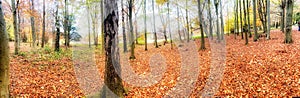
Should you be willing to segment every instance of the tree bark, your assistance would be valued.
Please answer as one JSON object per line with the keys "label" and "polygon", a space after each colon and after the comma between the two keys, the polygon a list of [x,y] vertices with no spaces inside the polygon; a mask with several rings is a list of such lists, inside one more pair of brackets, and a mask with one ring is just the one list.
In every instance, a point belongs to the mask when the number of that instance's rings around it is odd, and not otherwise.
{"label": "tree bark", "polygon": [[215,10],[217,18],[216,22],[217,28],[217,33],[216,31],[217,35],[217,40],[220,41],[220,30],[219,17],[219,9],[218,11],[219,7],[219,0],[215,0],[214,4],[215,2]]}
{"label": "tree bark", "polygon": [[130,59],[135,59],[134,51],[135,47],[134,33],[133,30],[133,22],[132,17],[133,11],[132,13],[133,7],[133,0],[129,0],[129,17],[130,31],[130,37],[131,41],[130,39],[131,49],[131,54]]}
{"label": "tree bark", "polygon": [[200,28],[201,34],[201,43],[200,50],[205,50],[206,49],[205,46],[205,41],[203,29],[202,23],[201,19],[202,21],[202,16],[201,5],[200,7],[201,3],[200,0],[196,0],[198,1],[198,16]]}
{"label": "tree bark", "polygon": [[221,40],[225,39],[224,38],[224,24],[223,13],[223,9],[222,0],[219,1],[220,5],[219,3],[220,8],[220,12],[221,26]]}
{"label": "tree bark", "polygon": [[237,3],[236,5],[237,0],[235,0],[234,9],[235,9],[234,16],[234,37],[236,40],[236,36],[238,27],[237,28],[238,24],[238,21],[237,18],[238,20],[237,15],[237,11],[238,7],[237,9]]}
{"label": "tree bark", "polygon": [[287,13],[286,22],[286,26],[285,31],[286,29],[285,34],[285,41],[283,42],[288,43],[293,43],[292,34],[293,17],[293,12],[294,0],[287,0]]}
{"label": "tree bark", "polygon": [[254,39],[253,39],[255,43],[259,38],[256,24],[257,17],[256,12],[256,0],[254,0],[252,1],[253,7],[253,21],[254,35]]}
{"label": "tree bark", "polygon": [[179,9],[178,4],[177,6],[177,20],[178,18],[177,23],[177,31],[179,35],[179,38],[181,42],[183,41],[181,37],[180,29],[180,25],[179,20],[180,20]]}
{"label": "tree bark", "polygon": [[211,8],[211,2],[212,1],[208,0],[208,5],[209,19],[209,30],[210,38],[213,39],[213,31],[211,30],[213,30],[212,26],[213,28],[212,21]]}
{"label": "tree bark", "polygon": [[186,12],[186,16],[187,28],[187,42],[189,42],[190,38],[189,32],[190,33],[189,20],[189,16],[187,6],[188,8],[188,0],[186,0],[186,10],[185,8]]}
{"label": "tree bark", "polygon": [[106,55],[105,74],[105,85],[114,93],[119,97],[123,98],[124,96],[125,91],[123,86],[121,76],[121,72],[120,57],[118,45],[118,22],[119,18],[118,11],[118,6],[117,4],[118,0],[105,0],[105,14],[106,12],[104,23],[104,34]]}
{"label": "tree bark", "polygon": [[19,44],[19,34],[18,25],[17,20],[18,22],[17,17],[17,8],[16,10],[17,7],[15,3],[16,3],[15,0],[11,0],[12,5],[11,8],[12,6],[13,20],[14,34],[15,39],[14,42],[15,49],[13,50],[15,50],[14,53],[16,56],[19,52],[19,47],[20,49]]}
{"label": "tree bark", "polygon": [[89,44],[89,48],[91,48],[91,37],[90,24],[90,16],[89,18],[90,12],[90,6],[87,1],[87,10],[88,16],[87,14],[88,18],[87,16],[88,22],[88,36]]}
{"label": "tree bark", "polygon": [[[121,14],[122,12],[122,27],[123,41],[123,51],[124,53],[128,51],[127,48],[127,41],[126,37],[125,24],[125,19],[124,14],[125,14],[123,0],[121,0],[121,5],[122,9]],[[101,22],[101,24],[102,24],[102,23]],[[104,40],[103,39],[103,41],[104,41]]]}
{"label": "tree bark", "polygon": [[267,19],[268,17],[267,22],[267,39],[270,39],[270,34],[271,24],[270,11],[270,0],[266,0],[267,4],[266,3],[267,7]]}
{"label": "tree bark", "polygon": [[2,8],[2,0],[0,0],[0,97],[3,98],[9,98],[9,47],[8,43],[9,39],[8,38],[8,34],[6,30],[6,22],[5,24],[4,16]]}
{"label": "tree bark", "polygon": [[31,6],[31,12],[32,10],[31,15],[32,13],[31,18],[31,26],[32,40],[32,46],[35,47],[36,39],[35,25],[35,19],[33,15],[34,13],[34,0],[31,0],[32,5]]}
{"label": "tree bark", "polygon": [[157,38],[156,25],[155,11],[154,2],[154,0],[152,0],[152,6],[153,14],[152,12],[153,16],[153,22],[154,28],[153,26],[154,31],[154,35],[155,43],[154,41],[155,47],[156,48],[158,48]]}
{"label": "tree bark", "polygon": [[[55,22],[56,32],[55,45],[55,51],[58,52],[60,51],[60,42],[59,44],[60,40],[60,27],[59,22],[58,9],[59,5],[58,6],[58,3],[56,7],[57,7],[56,11],[56,15],[55,19],[56,23]],[[57,3],[59,2],[56,0]]]}
{"label": "tree bark", "polygon": [[247,3],[246,7],[247,5],[246,9],[247,7],[247,20],[248,24],[247,22],[248,26],[247,24],[248,28],[248,32],[247,33],[249,34],[249,38],[252,38],[251,29],[250,16],[250,12],[249,11],[250,7],[249,4],[249,0],[246,0],[246,5]]}
{"label": "tree bark", "polygon": [[68,27],[68,20],[69,22],[68,17],[69,17],[68,12],[68,0],[64,0],[65,4],[65,8],[64,19],[64,32],[65,36],[64,34],[65,38],[65,46],[67,46],[68,48],[69,44],[68,45],[69,42],[69,38],[68,34],[69,36]]}
{"label": "tree bark", "polygon": [[148,1],[144,0],[144,14],[145,14],[144,18],[145,32],[144,34],[145,38],[145,51],[149,50],[147,48],[147,14],[146,10],[147,4],[146,6],[147,2]]}
{"label": "tree bark", "polygon": [[170,20],[170,10],[169,3],[170,5],[170,0],[168,0],[167,4],[168,10],[168,26],[170,39],[171,45],[171,49],[173,49],[173,43],[171,31]]}
{"label": "tree bark", "polygon": [[285,30],[285,28],[286,24],[285,26],[286,22],[285,24],[286,12],[286,0],[281,0],[281,6],[280,6],[282,11],[281,14],[281,30],[284,34]]}
{"label": "tree bark", "polygon": [[242,9],[242,4],[241,0],[239,0],[239,4],[240,10],[239,9],[240,13],[240,21],[241,35],[242,39],[244,39],[244,36],[243,31],[244,33],[243,28],[243,22]]}
{"label": "tree bark", "polygon": [[245,2],[246,4],[246,0],[243,0],[243,6],[244,10],[243,8],[244,12],[244,22],[243,31],[245,34],[245,45],[248,45],[248,29],[246,28],[248,28],[247,24],[248,26],[247,21],[247,12],[245,4],[246,6]]}
{"label": "tree bark", "polygon": [[46,16],[45,9],[45,0],[43,0],[43,27],[42,31],[43,29],[42,34],[42,43],[41,47],[43,48],[45,44],[45,14]]}

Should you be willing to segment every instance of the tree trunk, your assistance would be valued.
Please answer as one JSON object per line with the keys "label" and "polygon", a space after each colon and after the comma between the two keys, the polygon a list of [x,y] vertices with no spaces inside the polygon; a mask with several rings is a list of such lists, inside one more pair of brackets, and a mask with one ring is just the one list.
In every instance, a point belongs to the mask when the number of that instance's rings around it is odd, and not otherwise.
{"label": "tree trunk", "polygon": [[6,24],[4,18],[4,16],[2,8],[2,0],[0,0],[0,71],[0,97],[3,98],[9,98],[9,48],[8,41],[9,41],[8,37],[8,33],[6,31]]}
{"label": "tree trunk", "polygon": [[201,33],[201,43],[200,50],[205,50],[206,49],[205,46],[205,41],[203,29],[202,23],[201,19],[202,21],[202,13],[200,4],[201,4],[200,0],[196,0],[198,1],[198,14],[199,22]]}
{"label": "tree trunk", "polygon": [[281,30],[284,34],[285,30],[285,25],[286,27],[285,22],[286,15],[285,17],[286,13],[286,0],[281,0],[281,6],[280,6],[282,11],[281,14]]}
{"label": "tree trunk", "polygon": [[187,28],[187,41],[188,43],[190,39],[189,32],[190,34],[189,21],[188,8],[187,10],[188,4],[188,0],[186,0],[186,10],[185,8],[186,12],[186,16]]}
{"label": "tree trunk", "polygon": [[14,34],[15,40],[14,41],[15,51],[14,52],[16,56],[19,52],[19,47],[20,49],[18,42],[19,44],[19,33],[17,25],[17,11],[16,7],[17,9],[15,2],[15,0],[11,0],[12,4],[13,19]]}
{"label": "tree trunk", "polygon": [[240,22],[241,34],[243,40],[244,38],[244,36],[243,31],[244,33],[243,28],[243,21],[242,10],[242,6],[241,2],[242,4],[241,0],[239,0],[239,4],[240,10],[239,9],[240,13]]}
{"label": "tree trunk", "polygon": [[220,5],[219,3],[220,9],[220,13],[221,17],[220,15],[221,23],[221,40],[225,39],[224,38],[224,26],[223,13],[222,9],[223,10],[222,0],[219,0]]}
{"label": "tree trunk", "polygon": [[106,14],[104,22],[105,38],[104,36],[105,40],[106,60],[105,69],[105,76],[104,82],[105,80],[105,85],[115,94],[119,97],[121,98],[125,97],[124,96],[125,91],[122,83],[121,75],[121,72],[120,57],[118,45],[118,22],[119,18],[118,11],[118,6],[117,4],[118,0],[105,0],[105,12]]}
{"label": "tree trunk", "polygon": [[268,17],[267,22],[267,39],[270,39],[270,34],[271,24],[270,11],[270,0],[266,0],[267,4],[266,3],[267,7],[267,19]]}
{"label": "tree trunk", "polygon": [[32,11],[31,15],[32,13],[31,18],[31,25],[32,39],[32,46],[35,47],[36,38],[35,27],[35,19],[33,15],[34,13],[34,0],[31,0],[32,5],[31,6],[31,11]]}
{"label": "tree trunk", "polygon": [[64,20],[64,32],[65,36],[64,34],[65,38],[65,46],[67,46],[68,48],[69,44],[68,46],[69,41],[69,37],[68,34],[69,36],[68,32],[69,34],[68,29],[68,20],[69,22],[68,17],[69,17],[68,14],[68,1],[67,0],[63,0],[65,1],[65,7]]}
{"label": "tree trunk", "polygon": [[156,24],[155,13],[154,0],[152,0],[152,6],[153,14],[152,12],[153,16],[153,20],[154,24],[153,22],[154,28],[153,26],[154,31],[154,35],[155,41],[154,43],[156,48],[158,48],[157,37],[156,28]]}
{"label": "tree trunk", "polygon": [[147,4],[146,6],[147,3],[146,2],[148,1],[144,0],[144,14],[145,14],[144,18],[145,32],[144,34],[145,38],[145,51],[149,50],[147,48],[147,14],[146,10]]}
{"label": "tree trunk", "polygon": [[238,19],[237,21],[238,17],[237,15],[237,11],[238,7],[237,9],[237,3],[236,5],[237,0],[235,0],[234,9],[235,9],[234,16],[234,37],[236,40],[236,36],[238,27],[237,28],[238,24]]}
{"label": "tree trunk", "polygon": [[179,35],[179,38],[181,42],[183,41],[181,37],[180,29],[180,25],[179,20],[180,20],[179,9],[178,4],[177,6],[177,20],[178,18],[177,23],[177,31]]}
{"label": "tree trunk", "polygon": [[87,10],[88,16],[87,14],[88,18],[87,16],[88,22],[88,34],[89,46],[91,49],[91,37],[90,24],[90,16],[89,18],[90,12],[90,6],[87,2]]}
{"label": "tree trunk", "polygon": [[105,44],[104,40],[105,42],[104,37],[104,2],[103,1],[105,0],[101,0],[100,3],[101,3],[100,6],[101,10],[100,8],[101,12],[101,33],[102,39],[101,37],[102,41],[102,53],[106,52],[105,51],[105,47],[104,44]]}
{"label": "tree trunk", "polygon": [[171,45],[171,49],[173,49],[173,44],[171,31],[170,20],[170,7],[169,6],[170,0],[168,0],[167,4],[168,10],[168,26],[170,39]]}
{"label": "tree trunk", "polygon": [[244,12],[244,22],[243,31],[245,34],[245,45],[248,45],[248,29],[246,28],[248,28],[247,24],[248,26],[247,21],[247,16],[246,3],[245,5],[246,1],[247,0],[243,0],[243,6],[244,10],[243,8]]}
{"label": "tree trunk", "polygon": [[[130,39],[131,49],[131,54],[130,59],[135,59],[134,51],[135,47],[134,33],[133,30],[133,22],[132,17],[133,11],[132,13],[133,7],[133,0],[129,0],[129,17],[130,31],[130,37],[131,41]],[[114,1],[116,0],[111,0]]]}
{"label": "tree trunk", "polygon": [[218,12],[219,6],[219,0],[215,0],[214,4],[215,2],[215,10],[217,19],[216,20],[217,30],[216,34],[217,32],[217,40],[220,41],[220,30],[219,17],[219,10]]}
{"label": "tree trunk", "polygon": [[[128,51],[127,48],[127,42],[125,28],[125,19],[124,14],[125,14],[123,0],[121,0],[122,13],[121,11],[122,15],[122,27],[123,41],[123,46],[124,52],[123,50],[124,53]],[[101,24],[102,24],[102,23],[101,22]],[[104,41],[104,40],[103,39],[103,41]]]}
{"label": "tree trunk", "polygon": [[135,15],[135,19],[134,23],[135,27],[134,26],[135,34],[136,39],[135,37],[136,43],[137,44],[139,44],[138,39],[139,37],[138,32],[138,28],[137,24],[138,26],[137,21],[137,12]]}
{"label": "tree trunk", "polygon": [[41,47],[43,48],[45,44],[45,14],[46,16],[45,9],[45,0],[43,0],[43,27],[42,31],[43,29],[42,34],[42,43]]}
{"label": "tree trunk", "polygon": [[213,31],[211,30],[213,30],[212,26],[213,28],[212,21],[211,8],[211,2],[212,1],[208,0],[208,5],[209,19],[209,30],[210,38],[213,39]]}
{"label": "tree trunk", "polygon": [[249,10],[250,8],[249,4],[249,0],[247,0],[246,2],[247,6],[246,4],[247,8],[246,6],[247,10],[247,18],[248,26],[247,24],[248,28],[248,32],[247,33],[249,34],[249,38],[252,38],[251,29],[251,27],[250,23],[251,25],[250,20],[250,14]]}
{"label": "tree trunk", "polygon": [[287,0],[287,10],[286,25],[285,40],[284,42],[287,43],[293,43],[292,34],[292,30],[293,20],[292,22],[293,18],[293,12],[294,0]]}
{"label": "tree trunk", "polygon": [[253,39],[255,43],[259,38],[256,24],[257,17],[256,14],[256,0],[254,0],[252,1],[253,7],[253,21],[254,35],[254,39]]}
{"label": "tree trunk", "polygon": [[240,1],[236,0],[236,13],[235,11],[236,15],[237,21],[236,19],[237,25],[237,30],[236,35],[240,36],[239,35],[240,30],[239,25],[239,20],[240,22],[239,17],[239,10],[237,9],[241,8],[239,6],[239,2]]}
{"label": "tree trunk", "polygon": [[[56,28],[56,32],[55,45],[55,50],[57,53],[60,49],[60,42],[59,44],[60,40],[60,29],[59,20],[58,11],[59,7],[58,9],[59,5],[57,4],[56,15],[55,19],[56,23],[55,24]],[[58,4],[58,1],[56,1],[57,2]]]}

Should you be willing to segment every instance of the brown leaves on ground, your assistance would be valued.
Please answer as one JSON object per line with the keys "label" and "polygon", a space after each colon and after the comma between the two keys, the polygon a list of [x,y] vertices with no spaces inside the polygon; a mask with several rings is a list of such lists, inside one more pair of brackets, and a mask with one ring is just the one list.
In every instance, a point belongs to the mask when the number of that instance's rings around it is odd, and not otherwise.
{"label": "brown leaves on ground", "polygon": [[[238,36],[235,40],[233,36],[226,36],[226,64],[222,81],[218,91],[214,96],[251,97],[261,97],[272,96],[276,97],[291,96],[300,96],[300,56],[299,52],[300,48],[300,32],[294,31],[293,34],[294,44],[284,44],[283,42],[284,34],[276,30],[271,32],[271,40],[266,40],[262,38],[257,42],[253,42],[251,37],[248,45],[244,45],[245,41]],[[12,56],[10,66],[11,81],[10,88],[11,96],[16,97],[47,97],[51,96],[56,97],[65,97],[74,96],[81,97],[85,96],[76,79],[73,63],[71,57],[62,57],[62,59],[54,60],[39,60],[37,55],[31,54],[30,57],[16,56]],[[156,48],[150,44],[147,46],[149,47],[148,51],[144,51],[144,46],[137,46],[135,55],[137,59],[135,60],[128,60],[134,72],[141,76],[147,76],[151,71],[150,62],[153,55],[160,54],[160,56],[165,58],[166,70],[161,80],[157,81],[155,84],[144,87],[137,87],[124,81],[125,88],[128,90],[128,97],[164,97],[170,90],[174,89],[180,79],[182,59],[179,53],[179,46],[171,50],[170,44]],[[213,57],[208,38],[206,40],[206,46],[207,50],[203,51],[198,51],[199,59],[199,73],[193,73],[199,76],[192,91],[191,97],[197,97],[201,95],[207,80],[210,73],[211,61]],[[99,51],[95,51],[96,63],[99,69],[101,81],[103,81],[105,58]],[[195,40],[199,48],[200,44],[199,40]],[[124,53],[123,56],[130,57]]]}

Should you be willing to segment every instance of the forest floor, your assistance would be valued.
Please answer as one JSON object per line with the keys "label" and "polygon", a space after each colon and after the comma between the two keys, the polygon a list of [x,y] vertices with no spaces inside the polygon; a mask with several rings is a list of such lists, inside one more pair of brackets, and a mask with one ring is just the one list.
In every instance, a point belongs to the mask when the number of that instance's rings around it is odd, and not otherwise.
{"label": "forest floor", "polygon": [[[238,35],[236,40],[233,35],[226,36],[226,59],[222,58],[226,64],[224,70],[224,74],[220,86],[214,96],[248,96],[257,97],[276,96],[280,97],[287,96],[300,96],[300,32],[293,31],[294,44],[283,44],[284,34],[277,30],[271,31],[271,40],[266,40],[261,37],[259,41],[255,42],[250,38],[248,46]],[[70,49],[63,48],[60,53],[54,53],[52,48],[48,47],[42,49],[28,50],[29,45],[22,47],[20,56],[15,56],[11,55],[10,72],[10,94],[14,97],[47,97],[51,96],[58,97],[82,97],[102,87],[103,85],[105,58],[100,52],[100,49],[97,49],[82,53],[73,51],[86,49],[86,47],[80,48],[73,47]],[[181,77],[183,65],[183,60],[180,47],[171,48],[170,44],[156,48],[151,43],[148,47],[149,51],[144,51],[144,46],[137,46],[136,51],[136,60],[129,61],[134,72],[141,76],[146,76],[154,71],[160,71],[150,68],[155,60],[154,65],[167,65],[161,67],[164,71],[162,77],[153,83],[142,87],[125,81],[124,84],[127,91],[127,97],[162,97],[174,90],[175,86],[181,82],[184,77]],[[192,81],[193,88],[187,88],[192,92],[185,92],[191,97],[201,96],[211,73],[210,70],[213,59],[217,58],[213,54],[214,50],[211,50],[211,45],[206,38],[206,50],[202,51],[198,51],[198,53],[190,53],[196,55],[200,58],[188,58],[192,61],[198,60],[198,73],[193,73],[197,80]],[[200,45],[200,40],[195,40],[197,47]],[[158,57],[158,60],[152,57],[154,56]],[[87,58],[94,58],[92,61]],[[134,78],[130,81],[134,83]],[[193,51],[187,49],[184,51]],[[186,62],[192,64],[195,62]],[[125,53],[124,57],[128,57]],[[82,80],[83,75],[85,79]],[[98,77],[100,79],[94,79]],[[122,56],[121,57],[122,64]]]}

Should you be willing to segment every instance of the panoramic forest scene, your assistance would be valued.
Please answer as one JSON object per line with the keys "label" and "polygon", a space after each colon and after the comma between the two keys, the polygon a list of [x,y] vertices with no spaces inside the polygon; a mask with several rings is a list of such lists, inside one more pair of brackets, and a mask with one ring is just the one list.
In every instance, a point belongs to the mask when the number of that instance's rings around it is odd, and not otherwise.
{"label": "panoramic forest scene", "polygon": [[227,97],[255,97],[277,97],[300,97],[300,0],[0,0],[0,98],[163,98],[189,98],[216,97],[220,98]]}

